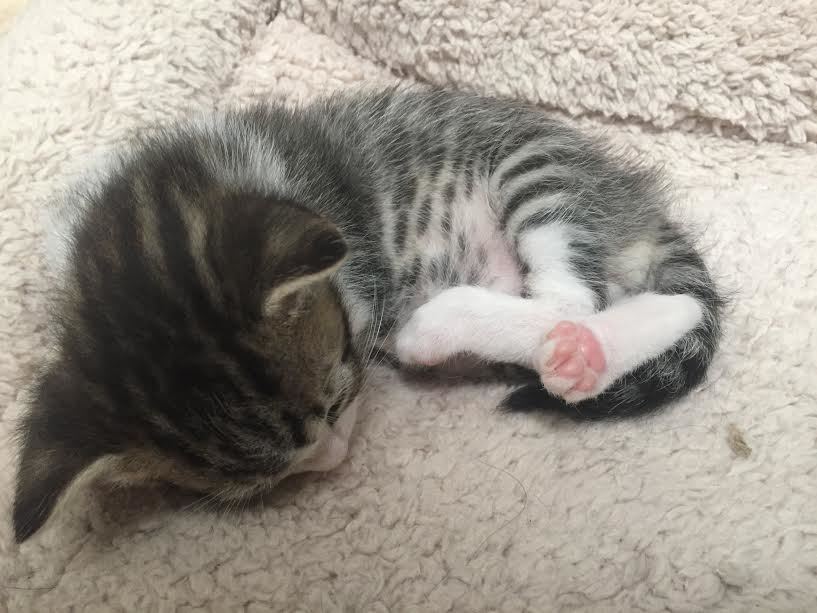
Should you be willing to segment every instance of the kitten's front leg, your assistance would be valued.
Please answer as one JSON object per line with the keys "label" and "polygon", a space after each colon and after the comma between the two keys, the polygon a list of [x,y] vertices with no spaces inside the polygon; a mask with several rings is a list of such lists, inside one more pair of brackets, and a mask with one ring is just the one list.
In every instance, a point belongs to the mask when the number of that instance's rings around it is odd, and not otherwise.
{"label": "kitten's front leg", "polygon": [[395,342],[395,352],[401,364],[416,366],[434,366],[465,350],[466,341],[473,332],[474,321],[466,315],[469,294],[473,293],[470,287],[456,287],[445,290],[429,301],[416,309],[407,322],[398,332]]}
{"label": "kitten's front leg", "polygon": [[398,359],[402,364],[429,366],[440,364],[454,355],[467,352],[493,362],[506,362],[532,367],[542,331],[555,324],[559,316],[558,311],[539,303],[534,307],[531,301],[476,286],[459,286],[445,290],[418,308],[398,333],[395,346]]}

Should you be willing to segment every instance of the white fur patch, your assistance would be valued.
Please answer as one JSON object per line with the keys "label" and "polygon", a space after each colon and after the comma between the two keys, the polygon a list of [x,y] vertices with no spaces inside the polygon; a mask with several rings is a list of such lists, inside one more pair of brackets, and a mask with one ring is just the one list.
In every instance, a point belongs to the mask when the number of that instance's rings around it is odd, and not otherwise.
{"label": "white fur patch", "polygon": [[599,313],[583,319],[582,323],[592,330],[603,347],[607,364],[606,371],[600,379],[600,391],[617,379],[650,359],[663,353],[701,321],[703,312],[700,305],[693,297],[686,295],[666,295],[645,293],[624,300]]}
{"label": "white fur patch", "polygon": [[570,266],[570,247],[571,237],[579,231],[563,223],[553,223],[524,232],[520,237],[518,248],[520,256],[530,267],[527,283],[531,295],[540,299],[560,304],[565,315],[572,316],[583,315],[593,311],[595,303],[595,296],[592,290],[577,278]]}

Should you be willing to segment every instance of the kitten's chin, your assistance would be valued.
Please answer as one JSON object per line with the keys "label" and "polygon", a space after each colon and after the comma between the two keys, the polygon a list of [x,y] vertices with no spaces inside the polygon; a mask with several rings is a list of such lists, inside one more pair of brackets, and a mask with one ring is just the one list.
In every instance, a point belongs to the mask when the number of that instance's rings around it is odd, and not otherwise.
{"label": "kitten's chin", "polygon": [[337,468],[344,460],[348,453],[350,438],[356,422],[357,410],[357,402],[353,401],[340,416],[332,428],[324,438],[316,444],[312,453],[307,457],[289,469],[288,474],[296,474],[306,472],[325,472]]}
{"label": "kitten's chin", "polygon": [[296,474],[306,472],[323,472],[333,470],[343,462],[348,452],[348,440],[338,436],[333,433],[318,444],[313,455],[291,468],[290,474]]}

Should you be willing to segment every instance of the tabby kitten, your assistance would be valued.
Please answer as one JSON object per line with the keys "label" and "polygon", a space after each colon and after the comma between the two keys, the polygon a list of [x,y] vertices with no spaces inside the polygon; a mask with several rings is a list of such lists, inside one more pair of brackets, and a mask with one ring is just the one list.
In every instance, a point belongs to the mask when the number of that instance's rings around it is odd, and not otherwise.
{"label": "tabby kitten", "polygon": [[56,306],[55,353],[34,385],[29,413],[22,424],[20,467],[12,520],[19,542],[38,531],[70,483],[100,466],[123,479],[161,479],[222,498],[248,497],[299,471],[330,469],[343,459],[355,418],[353,402],[373,351],[384,353],[403,365],[439,366],[455,355],[468,354],[484,362],[516,364],[530,370],[531,381],[508,396],[507,408],[557,410],[581,419],[641,414],[680,396],[702,380],[717,343],[722,302],[698,253],[680,228],[667,219],[665,190],[658,175],[613,156],[599,143],[523,105],[460,93],[400,89],[333,97],[294,111],[270,104],[156,130],[113,159],[99,178],[87,181],[66,200],[50,251],[63,283]]}

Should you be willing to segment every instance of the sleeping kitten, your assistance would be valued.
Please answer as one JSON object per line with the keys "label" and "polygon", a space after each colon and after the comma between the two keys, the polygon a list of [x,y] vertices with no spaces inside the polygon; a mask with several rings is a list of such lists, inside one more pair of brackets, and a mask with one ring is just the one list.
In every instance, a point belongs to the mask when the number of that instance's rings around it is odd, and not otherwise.
{"label": "sleeping kitten", "polygon": [[557,410],[581,419],[641,414],[680,396],[702,380],[717,343],[722,302],[699,255],[680,228],[667,219],[664,187],[656,174],[611,156],[601,144],[520,104],[463,94],[394,89],[379,93],[333,97],[296,111],[267,105],[161,129],[135,143],[129,153],[115,158],[101,178],[77,189],[67,201],[51,252],[64,283],[56,305],[55,354],[34,385],[30,410],[21,427],[21,466],[12,515],[19,542],[38,531],[69,484],[100,464],[124,480],[160,479],[226,499],[256,494],[294,472],[331,469],[345,457],[363,371],[375,350],[409,366],[435,366],[464,353],[484,362],[517,364],[531,371],[531,381],[508,396],[507,408]]}

